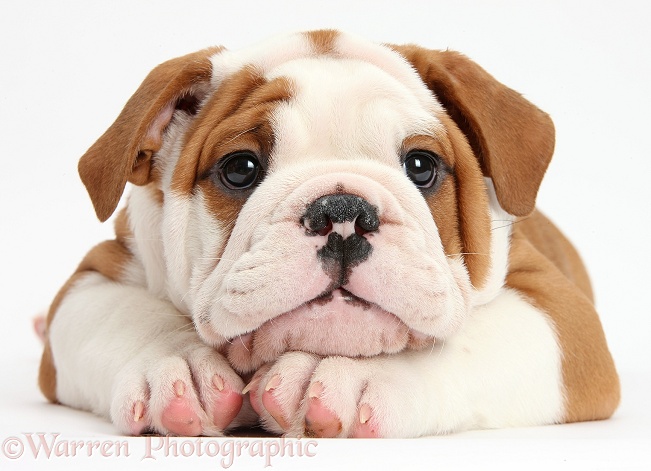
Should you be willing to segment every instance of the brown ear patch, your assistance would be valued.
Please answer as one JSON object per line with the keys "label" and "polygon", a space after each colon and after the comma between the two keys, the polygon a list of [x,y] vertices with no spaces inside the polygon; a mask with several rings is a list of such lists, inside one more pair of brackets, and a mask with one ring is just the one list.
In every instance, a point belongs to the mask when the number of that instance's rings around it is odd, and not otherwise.
{"label": "brown ear patch", "polygon": [[479,66],[461,54],[451,51],[433,51],[414,46],[390,46],[409,60],[421,77],[423,81],[433,92],[457,125],[465,135],[482,167],[484,174],[492,178],[500,205],[508,212],[517,216],[524,216],[533,211],[538,190],[553,153],[554,145],[554,126],[548,115],[537,108],[516,92],[500,83]]}
{"label": "brown ear patch", "polygon": [[92,145],[79,162],[79,174],[87,189],[99,219],[105,221],[113,212],[119,201],[128,180],[135,184],[142,185],[150,182],[151,159],[154,153],[160,149],[162,132],[170,120],[178,100],[192,93],[203,83],[209,82],[212,72],[210,57],[218,52],[221,48],[211,48],[168,61],[155,68],[129,100],[112,126]]}

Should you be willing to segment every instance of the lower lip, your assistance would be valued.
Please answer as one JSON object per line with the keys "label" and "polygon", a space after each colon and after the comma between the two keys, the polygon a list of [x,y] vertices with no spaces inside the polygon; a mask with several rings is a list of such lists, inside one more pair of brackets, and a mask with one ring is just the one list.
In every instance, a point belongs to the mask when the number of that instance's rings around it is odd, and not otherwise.
{"label": "lower lip", "polygon": [[253,332],[234,339],[226,346],[226,354],[235,368],[244,373],[252,371],[265,363],[273,361],[287,351],[302,351],[326,356],[335,355],[354,357],[367,357],[387,353],[396,353],[405,349],[419,349],[433,344],[434,339],[410,329],[394,315],[383,310],[376,305],[367,302],[342,289],[338,289],[326,296],[321,297],[298,308],[268,321]]}

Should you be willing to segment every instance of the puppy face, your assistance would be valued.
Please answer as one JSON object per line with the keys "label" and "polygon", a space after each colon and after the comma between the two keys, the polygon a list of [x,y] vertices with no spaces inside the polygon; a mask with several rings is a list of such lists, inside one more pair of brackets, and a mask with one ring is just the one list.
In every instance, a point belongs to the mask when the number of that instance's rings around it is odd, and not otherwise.
{"label": "puppy face", "polygon": [[[505,269],[491,262],[490,210],[480,160],[468,140],[413,66],[394,50],[328,31],[292,36],[237,53],[222,51],[207,54],[210,72],[183,84],[183,91],[154,112],[143,137],[154,143],[151,157],[140,148],[139,155],[149,162],[142,189],[132,195],[128,215],[134,234],[154,205],[159,223],[166,295],[183,311],[193,316],[198,333],[209,344],[223,350],[237,369],[246,373],[292,349],[327,355],[366,356],[424,347],[457,331],[482,288],[501,284]],[[131,180],[141,163],[135,160]]]}

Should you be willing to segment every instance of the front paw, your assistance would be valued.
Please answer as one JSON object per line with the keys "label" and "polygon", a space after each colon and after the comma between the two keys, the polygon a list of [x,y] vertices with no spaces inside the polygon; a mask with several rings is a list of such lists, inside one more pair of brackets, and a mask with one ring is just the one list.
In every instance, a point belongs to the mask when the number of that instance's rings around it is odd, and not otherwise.
{"label": "front paw", "polygon": [[265,428],[278,433],[284,433],[290,436],[334,437],[399,437],[416,436],[421,434],[414,412],[422,411],[424,405],[416,392],[420,387],[415,375],[401,367],[403,361],[397,356],[354,359],[343,357],[321,357],[300,352],[292,352],[282,356],[276,363],[263,366],[255,375],[248,387],[251,404],[261,418]]}
{"label": "front paw", "polygon": [[134,435],[145,433],[171,434],[185,436],[218,435],[232,424],[242,407],[242,396],[243,382],[223,357],[210,348],[197,342],[189,345],[175,354],[159,358],[143,355],[135,358],[127,364],[114,384],[110,412],[112,421],[122,432]]}

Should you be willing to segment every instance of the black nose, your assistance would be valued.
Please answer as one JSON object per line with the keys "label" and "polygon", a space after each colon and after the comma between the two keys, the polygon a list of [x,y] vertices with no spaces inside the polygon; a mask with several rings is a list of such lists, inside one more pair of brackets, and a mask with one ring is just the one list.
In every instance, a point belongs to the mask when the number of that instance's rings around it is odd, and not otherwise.
{"label": "black nose", "polygon": [[[377,209],[361,197],[348,194],[340,194],[321,197],[310,204],[301,220],[309,235],[328,236],[327,242],[317,252],[317,256],[321,261],[324,270],[333,281],[331,289],[335,289],[348,283],[348,279],[353,268],[367,259],[373,250],[372,246],[363,234],[371,233],[379,230],[380,223]],[[341,231],[341,226],[335,229],[334,225],[349,224],[354,226],[354,232],[350,229]]]}
{"label": "black nose", "polygon": [[342,223],[353,222],[356,235],[362,235],[369,232],[374,232],[378,230],[380,223],[376,208],[359,196],[348,194],[337,194],[324,196],[314,201],[307,209],[301,221],[310,232],[324,236],[328,234],[333,228],[333,223]]}

